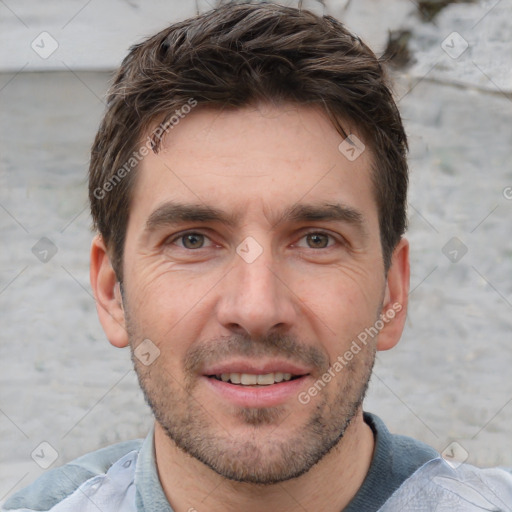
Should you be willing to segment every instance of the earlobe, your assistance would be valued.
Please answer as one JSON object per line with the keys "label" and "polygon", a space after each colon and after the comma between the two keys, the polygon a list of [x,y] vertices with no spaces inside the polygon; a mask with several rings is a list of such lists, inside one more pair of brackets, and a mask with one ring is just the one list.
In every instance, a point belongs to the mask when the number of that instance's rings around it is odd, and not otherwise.
{"label": "earlobe", "polygon": [[125,319],[120,286],[110,260],[107,249],[101,236],[97,235],[93,240],[91,248],[90,275],[90,281],[94,293],[98,315],[99,319],[108,338],[111,344],[117,347],[123,347],[127,346],[129,342],[127,332],[125,326]]}
{"label": "earlobe", "polygon": [[409,260],[409,242],[404,238],[402,238],[393,252],[391,264],[387,275],[385,295],[381,314],[383,318],[384,326],[379,334],[377,345],[377,350],[387,350],[393,348],[398,342],[402,334],[404,328],[407,311],[409,288],[410,271]]}

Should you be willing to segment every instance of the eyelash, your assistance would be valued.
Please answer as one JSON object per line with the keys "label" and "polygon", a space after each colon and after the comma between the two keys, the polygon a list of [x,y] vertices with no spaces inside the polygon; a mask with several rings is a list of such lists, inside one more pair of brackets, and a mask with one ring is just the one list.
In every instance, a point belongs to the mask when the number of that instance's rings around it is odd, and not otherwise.
{"label": "eyelash", "polygon": [[[321,249],[328,249],[332,247],[337,244],[342,245],[346,245],[345,240],[340,237],[336,237],[332,234],[328,232],[319,230],[314,230],[303,233],[299,239],[299,241],[303,239],[309,235],[320,235],[327,236],[330,240],[335,242],[334,243],[322,248],[316,249],[309,247],[305,247],[317,251]],[[200,235],[204,237],[208,240],[214,245],[212,241],[208,235],[199,231],[187,231],[176,235],[166,241],[166,244],[172,244],[181,239],[181,240],[190,235]],[[181,245],[180,248],[190,251],[198,251],[209,247],[201,247],[197,249],[189,249]],[[296,246],[296,243],[292,244]]]}

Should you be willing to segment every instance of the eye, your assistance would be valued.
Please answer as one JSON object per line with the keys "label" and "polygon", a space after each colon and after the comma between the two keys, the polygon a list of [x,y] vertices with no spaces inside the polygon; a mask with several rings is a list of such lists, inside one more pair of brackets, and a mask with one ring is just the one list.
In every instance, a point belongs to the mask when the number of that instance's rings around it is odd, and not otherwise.
{"label": "eye", "polygon": [[200,233],[193,232],[189,232],[178,236],[170,241],[183,248],[192,250],[196,249],[200,249],[204,247],[207,242],[211,243],[208,238],[204,235]]}
{"label": "eye", "polygon": [[[323,249],[332,246],[335,242],[334,237],[326,233],[322,232],[312,232],[303,236],[300,240],[305,240],[306,246],[307,248],[316,249]],[[301,247],[305,247],[300,241],[297,245]]]}

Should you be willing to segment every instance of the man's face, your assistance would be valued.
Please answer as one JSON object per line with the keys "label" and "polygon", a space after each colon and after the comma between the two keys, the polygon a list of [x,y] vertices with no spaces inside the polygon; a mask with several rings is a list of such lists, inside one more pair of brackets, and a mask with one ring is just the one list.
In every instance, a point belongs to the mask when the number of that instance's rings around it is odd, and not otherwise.
{"label": "man's face", "polygon": [[181,448],[227,478],[249,482],[271,483],[295,477],[313,467],[340,439],[352,418],[359,412],[374,361],[375,339],[370,342],[306,404],[297,397],[310,388],[365,329],[375,324],[382,307],[386,284],[379,236],[378,215],[370,178],[371,158],[368,149],[352,162],[337,149],[343,139],[319,110],[293,106],[261,107],[228,111],[197,108],[170,131],[158,155],[149,154],[140,165],[134,191],[124,253],[123,303],[132,350],[148,338],[161,352],[149,366],[133,357],[140,383],[162,429]]}

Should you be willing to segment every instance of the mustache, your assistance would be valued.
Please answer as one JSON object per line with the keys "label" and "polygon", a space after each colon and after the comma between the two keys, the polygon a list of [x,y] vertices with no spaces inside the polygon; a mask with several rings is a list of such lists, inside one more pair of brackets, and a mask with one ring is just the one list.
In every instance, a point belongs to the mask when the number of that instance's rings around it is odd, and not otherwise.
{"label": "mustache", "polygon": [[305,364],[322,372],[326,371],[329,366],[329,359],[326,353],[314,346],[306,344],[293,335],[274,332],[261,337],[255,338],[245,334],[236,334],[214,338],[191,347],[187,352],[184,358],[184,368],[187,374],[199,373],[205,365],[214,364],[232,356],[240,356],[248,358],[277,357],[282,357],[292,362]]}

